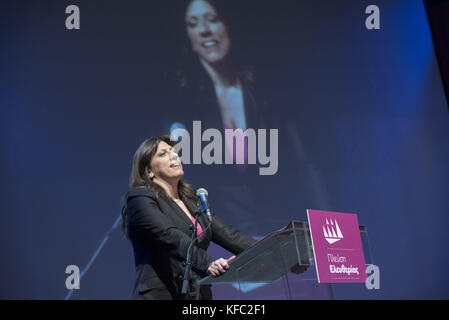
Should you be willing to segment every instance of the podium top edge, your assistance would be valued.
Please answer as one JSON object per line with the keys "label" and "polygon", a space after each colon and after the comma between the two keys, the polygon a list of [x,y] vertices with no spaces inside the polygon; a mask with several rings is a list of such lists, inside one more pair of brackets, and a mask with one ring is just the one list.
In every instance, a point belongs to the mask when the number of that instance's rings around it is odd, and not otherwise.
{"label": "podium top edge", "polygon": [[[308,223],[307,221],[295,220],[291,220],[285,227],[277,231],[280,231],[284,229],[290,225],[293,226],[295,226],[295,224],[299,225],[306,226],[308,227]],[[363,232],[367,232],[367,226],[365,225],[359,225],[359,231]]]}

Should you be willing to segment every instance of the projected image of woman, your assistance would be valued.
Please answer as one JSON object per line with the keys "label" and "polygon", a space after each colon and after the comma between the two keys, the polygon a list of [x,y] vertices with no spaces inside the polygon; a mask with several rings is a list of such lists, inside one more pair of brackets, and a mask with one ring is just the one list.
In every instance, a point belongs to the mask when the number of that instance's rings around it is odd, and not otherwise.
{"label": "projected image of woman", "polygon": [[201,121],[201,131],[211,128],[217,129],[223,134],[222,151],[231,154],[235,165],[214,164],[206,166],[193,166],[189,170],[194,178],[201,177],[201,182],[209,191],[212,205],[222,212],[227,214],[232,222],[251,234],[258,234],[254,222],[258,211],[253,188],[260,185],[259,165],[248,165],[248,147],[245,139],[243,151],[236,148],[232,141],[224,139],[224,129],[242,129],[236,135],[250,128],[256,130],[260,128],[277,128],[266,124],[267,115],[266,110],[267,100],[257,88],[253,68],[249,63],[240,37],[245,38],[242,25],[246,20],[235,16],[237,3],[226,1],[192,0],[185,3],[181,11],[179,7],[173,9],[176,13],[177,30],[172,25],[173,38],[181,50],[174,50],[173,59],[169,59],[171,72],[167,72],[169,80],[168,91],[163,93],[166,98],[165,104],[173,108],[166,117],[170,121],[167,126],[174,124],[187,129],[192,136],[192,121]]}
{"label": "projected image of woman", "polygon": [[[183,7],[172,8],[174,19],[170,28],[171,34],[167,39],[172,39],[178,49],[168,50],[170,58],[166,57],[170,70],[166,74],[169,81],[166,87],[171,89],[162,93],[165,98],[164,102],[169,108],[169,113],[166,117],[166,128],[186,128],[190,133],[192,140],[193,121],[201,121],[202,132],[209,128],[218,129],[222,134],[222,153],[232,154],[234,164],[193,165],[188,169],[194,180],[201,177],[201,182],[209,191],[212,205],[228,216],[231,222],[250,234],[261,235],[270,230],[274,225],[279,226],[286,220],[272,215],[267,203],[257,200],[270,198],[280,185],[285,184],[279,172],[272,176],[261,176],[259,172],[260,164],[248,164],[248,147],[246,138],[243,150],[236,148],[234,141],[225,139],[225,129],[232,129],[237,135],[248,129],[276,129],[280,127],[281,110],[272,103],[274,93],[267,84],[277,78],[265,72],[258,72],[254,66],[262,66],[260,62],[265,61],[264,48],[256,45],[253,35],[260,36],[264,29],[259,23],[252,27],[251,14],[255,14],[254,8],[236,1],[190,0]],[[291,174],[284,170],[285,175]],[[277,63],[277,59],[270,62]]]}
{"label": "projected image of woman", "polygon": [[231,40],[225,24],[218,15],[215,9],[209,1],[201,0],[195,0],[190,2],[186,12],[186,25],[187,33],[192,45],[192,49],[197,55],[202,66],[206,71],[212,82],[218,101],[219,108],[224,127],[234,129],[238,128],[246,130],[246,123],[242,83],[238,75],[238,71],[232,63],[230,59],[231,47]]}
{"label": "projected image of woman", "polygon": [[[185,112],[189,119],[202,121],[203,128],[208,127],[220,129],[233,129],[262,128],[266,127],[262,110],[267,100],[261,97],[260,92],[255,93],[254,68],[249,66],[242,54],[243,50],[241,42],[237,44],[233,30],[242,31],[240,19],[232,19],[230,13],[232,9],[230,4],[223,1],[201,0],[188,1],[184,12],[185,32],[185,38],[182,46],[184,55],[180,60],[175,72],[175,80],[180,91],[177,95],[179,99],[179,103],[185,107]],[[182,123],[188,126],[192,123]],[[189,122],[184,118],[184,122]]]}

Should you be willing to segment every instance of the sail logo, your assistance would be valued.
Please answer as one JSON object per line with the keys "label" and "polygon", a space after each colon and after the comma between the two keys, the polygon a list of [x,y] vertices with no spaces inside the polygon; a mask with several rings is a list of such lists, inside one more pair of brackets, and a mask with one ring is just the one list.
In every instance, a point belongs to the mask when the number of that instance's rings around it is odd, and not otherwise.
{"label": "sail logo", "polygon": [[344,238],[336,220],[332,221],[332,219],[327,220],[329,219],[326,218],[326,226],[323,225],[323,233],[326,240],[329,244],[332,244]]}

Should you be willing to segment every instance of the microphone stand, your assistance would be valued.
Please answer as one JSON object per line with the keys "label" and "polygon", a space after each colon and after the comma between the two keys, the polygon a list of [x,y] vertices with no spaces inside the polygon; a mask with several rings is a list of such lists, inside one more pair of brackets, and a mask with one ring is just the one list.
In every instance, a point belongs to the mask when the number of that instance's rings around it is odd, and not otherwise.
{"label": "microphone stand", "polygon": [[190,225],[190,230],[192,230],[192,234],[190,242],[187,253],[185,268],[183,280],[182,285],[181,295],[182,295],[184,299],[186,299],[188,286],[189,286],[189,277],[191,268],[192,248],[196,240],[197,234],[197,227],[198,219],[199,215],[203,212],[198,207],[194,212],[195,219],[195,223],[192,225]]}

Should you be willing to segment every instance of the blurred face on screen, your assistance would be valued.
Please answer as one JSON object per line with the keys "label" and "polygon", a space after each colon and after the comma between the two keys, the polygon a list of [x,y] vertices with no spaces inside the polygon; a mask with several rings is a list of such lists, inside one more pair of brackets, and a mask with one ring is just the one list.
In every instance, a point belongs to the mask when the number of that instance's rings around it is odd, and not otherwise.
{"label": "blurred face on screen", "polygon": [[215,9],[211,4],[204,0],[192,0],[189,5],[186,12],[186,23],[187,33],[191,42],[193,50],[197,53],[202,60],[210,64],[213,64],[222,61],[228,54],[230,50],[230,39],[225,25],[220,19]]}

